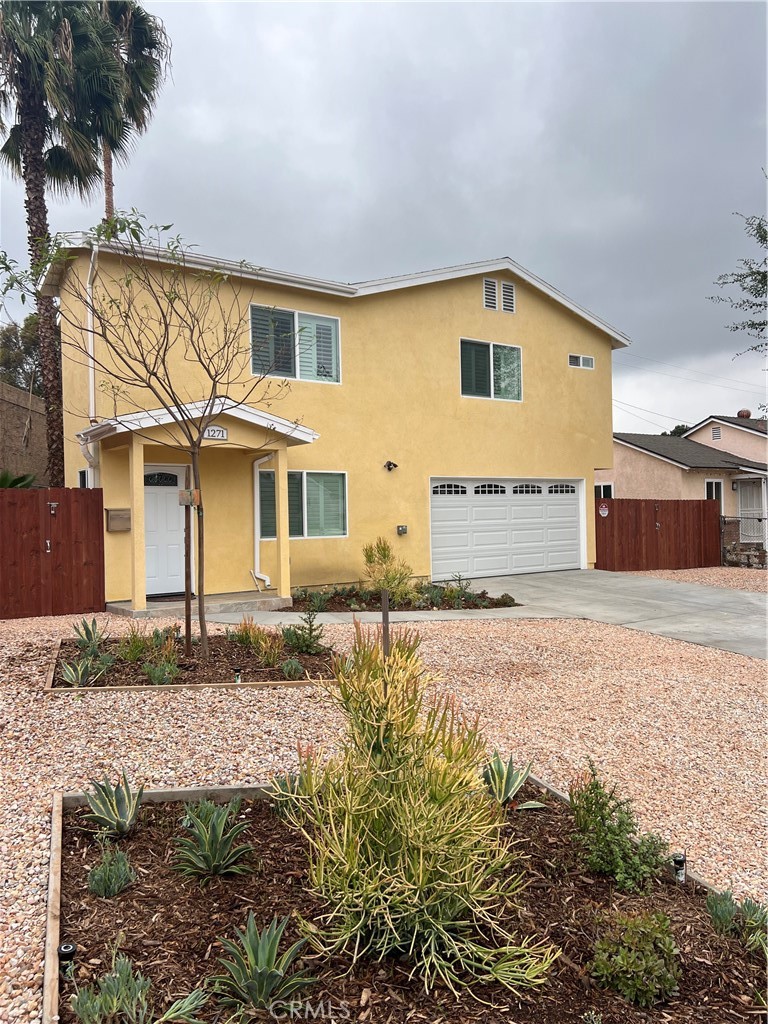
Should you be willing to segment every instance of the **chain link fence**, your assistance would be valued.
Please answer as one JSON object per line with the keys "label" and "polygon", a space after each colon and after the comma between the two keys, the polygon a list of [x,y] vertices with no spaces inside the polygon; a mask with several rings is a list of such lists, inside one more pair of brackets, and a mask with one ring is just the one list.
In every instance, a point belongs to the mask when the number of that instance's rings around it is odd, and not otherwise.
{"label": "chain link fence", "polygon": [[751,515],[738,517],[721,517],[721,548],[723,565],[766,568],[767,561],[766,548],[768,548],[768,518]]}

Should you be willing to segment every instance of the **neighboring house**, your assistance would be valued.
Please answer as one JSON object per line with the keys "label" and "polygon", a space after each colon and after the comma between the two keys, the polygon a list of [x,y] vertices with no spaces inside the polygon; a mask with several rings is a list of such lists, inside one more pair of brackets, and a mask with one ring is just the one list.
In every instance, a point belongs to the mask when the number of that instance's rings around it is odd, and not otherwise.
{"label": "neighboring house", "polygon": [[[272,409],[220,405],[216,423],[227,435],[203,450],[201,468],[205,501],[207,590],[211,593],[252,591],[259,579],[287,597],[292,586],[359,581],[364,544],[384,535],[419,576],[445,579],[456,573],[471,577],[594,566],[594,470],[611,465],[611,353],[629,339],[507,258],[347,285],[261,269],[253,274],[235,263],[224,265],[251,294],[251,360],[257,369],[268,352],[276,374],[291,380],[291,392]],[[65,345],[63,367],[67,482],[103,486],[106,509],[130,509],[130,531],[105,533],[107,601],[130,599],[138,611],[150,595],[182,590],[182,517],[177,491],[183,484],[185,454],[153,442],[167,416],[158,410],[115,415],[92,370],[69,359]],[[66,274],[88,275],[92,253],[86,245],[74,246],[64,275],[49,275],[46,288],[67,303]],[[120,257],[102,245],[97,257],[99,267]]]}
{"label": "neighboring house", "polygon": [[0,470],[5,469],[16,475],[31,474],[35,475],[35,483],[45,485],[47,481],[47,456],[46,423],[43,399],[5,383],[0,383]]}
{"label": "neighboring house", "polygon": [[613,470],[595,473],[595,492],[597,497],[677,499],[715,499],[720,502],[721,516],[741,518],[738,540],[743,543],[766,543],[766,444],[765,421],[741,417],[712,417],[692,428],[682,437],[653,434],[614,433]]}

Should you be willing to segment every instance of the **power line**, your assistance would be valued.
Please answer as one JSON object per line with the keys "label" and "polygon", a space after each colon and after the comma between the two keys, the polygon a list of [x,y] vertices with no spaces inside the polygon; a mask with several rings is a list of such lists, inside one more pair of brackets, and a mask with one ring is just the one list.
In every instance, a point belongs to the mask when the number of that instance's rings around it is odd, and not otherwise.
{"label": "power line", "polygon": [[[743,388],[738,388],[723,384],[715,383],[708,381],[695,379],[688,377],[681,377],[678,375],[671,375],[662,371],[651,370],[646,368],[639,368],[644,372],[669,377],[673,379],[681,380],[689,384],[694,383],[698,385],[717,387],[729,390],[735,391],[741,394],[748,394],[762,397],[765,393],[764,391],[754,390],[747,390]],[[623,367],[617,362],[614,368],[617,369],[621,368],[632,369],[631,365]]]}
{"label": "power line", "polygon": [[616,404],[625,406],[629,408],[648,413],[655,416],[660,416],[667,419],[672,420],[677,424],[683,422],[685,418],[678,417],[674,417],[664,414],[659,413],[654,410],[649,410],[642,407],[638,407],[622,401],[613,398],[613,402]]}
{"label": "power line", "polygon": [[[648,419],[642,416],[639,416],[636,412],[620,409],[624,413],[642,421],[658,428],[663,426],[663,425]],[[614,404],[620,405],[623,403],[617,402]]]}
{"label": "power line", "polygon": [[625,353],[622,358],[631,359],[639,359],[674,368],[683,370],[691,373],[695,373],[718,380],[725,380],[739,384],[745,384],[750,387],[755,387],[754,382],[747,382],[731,378],[719,377],[718,375],[706,373],[705,371],[699,371],[689,367],[680,366],[676,364],[671,364],[661,361],[637,355],[634,353]]}

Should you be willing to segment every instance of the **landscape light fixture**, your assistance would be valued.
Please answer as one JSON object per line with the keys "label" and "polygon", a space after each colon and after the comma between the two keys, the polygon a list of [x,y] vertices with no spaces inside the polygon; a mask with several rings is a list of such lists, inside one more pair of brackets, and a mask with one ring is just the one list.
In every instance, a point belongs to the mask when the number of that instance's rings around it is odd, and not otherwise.
{"label": "landscape light fixture", "polygon": [[390,472],[399,467],[396,463],[390,460],[387,460],[384,465],[385,469]]}

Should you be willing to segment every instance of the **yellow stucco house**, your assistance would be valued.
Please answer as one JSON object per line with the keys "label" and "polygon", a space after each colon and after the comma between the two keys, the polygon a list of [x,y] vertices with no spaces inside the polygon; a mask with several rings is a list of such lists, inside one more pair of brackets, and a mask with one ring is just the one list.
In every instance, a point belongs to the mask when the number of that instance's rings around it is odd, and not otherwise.
{"label": "yellow stucco house", "polygon": [[[292,586],[352,582],[361,579],[363,545],[382,534],[420,577],[440,579],[592,567],[594,563],[594,473],[612,465],[611,352],[630,343],[623,334],[511,260],[504,258],[351,285],[218,261],[250,303],[250,331],[243,332],[242,347],[251,355],[244,377],[269,367],[269,375],[291,383],[286,395],[267,408],[256,403],[237,406],[221,395],[200,461],[205,502],[207,594],[265,590],[287,597]],[[182,591],[182,511],[178,501],[188,455],[167,443],[169,416],[160,408],[126,408],[95,365],[101,339],[84,313],[80,319],[67,290],[69,275],[90,287],[109,264],[125,259],[107,244],[95,248],[85,238],[71,244],[66,268],[50,272],[44,287],[69,307],[62,319],[65,342],[75,329],[88,339],[94,359],[73,358],[65,344],[63,363],[67,484],[104,488],[107,601],[131,601],[134,611],[145,608],[148,596]],[[183,378],[185,403],[193,415],[204,394],[190,359],[170,370]],[[190,256],[187,272],[213,265],[209,258]]]}

